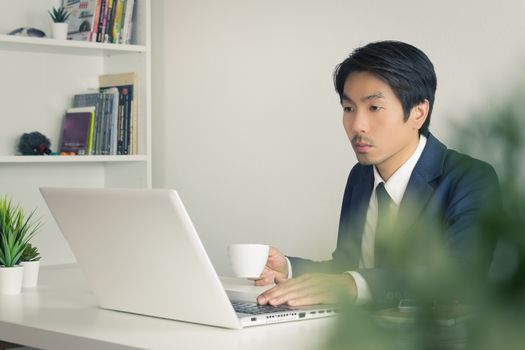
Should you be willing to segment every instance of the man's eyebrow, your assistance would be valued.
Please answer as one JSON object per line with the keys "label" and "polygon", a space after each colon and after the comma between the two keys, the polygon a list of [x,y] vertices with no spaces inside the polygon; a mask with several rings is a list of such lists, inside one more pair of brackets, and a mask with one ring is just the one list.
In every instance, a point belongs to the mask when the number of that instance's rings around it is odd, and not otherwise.
{"label": "man's eyebrow", "polygon": [[[378,91],[366,96],[362,97],[360,101],[364,102],[375,99],[384,99],[385,97],[383,93]],[[351,98],[347,95],[344,93],[343,93],[341,101],[346,101],[353,102],[352,98]]]}
{"label": "man's eyebrow", "polygon": [[366,96],[361,98],[361,102],[362,100],[363,102],[375,99],[384,99],[385,97],[383,93],[378,91]]}

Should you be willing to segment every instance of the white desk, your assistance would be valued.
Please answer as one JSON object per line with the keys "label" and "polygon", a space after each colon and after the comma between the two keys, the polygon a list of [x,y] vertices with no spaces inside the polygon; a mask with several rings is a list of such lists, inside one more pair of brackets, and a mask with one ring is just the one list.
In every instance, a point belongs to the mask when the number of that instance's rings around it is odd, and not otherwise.
{"label": "white desk", "polygon": [[[334,318],[302,321],[236,330],[225,329],[106,310],[98,308],[94,296],[90,291],[80,270],[76,265],[44,266],[40,273],[39,287],[35,289],[26,289],[18,296],[0,295],[0,340],[46,349],[135,349],[139,348],[154,349],[262,349],[267,350],[290,349],[317,349],[321,347],[334,322]],[[251,290],[256,293],[260,290],[231,278],[227,283],[237,282],[240,290]]]}

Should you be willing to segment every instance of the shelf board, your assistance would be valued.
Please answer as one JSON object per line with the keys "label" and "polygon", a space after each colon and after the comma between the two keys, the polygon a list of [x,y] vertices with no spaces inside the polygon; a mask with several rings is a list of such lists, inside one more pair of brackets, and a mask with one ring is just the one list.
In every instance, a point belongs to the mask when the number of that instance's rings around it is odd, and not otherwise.
{"label": "shelf board", "polygon": [[57,49],[62,53],[102,55],[106,55],[130,53],[141,53],[146,52],[146,47],[142,45],[130,45],[92,42],[67,40],[60,40],[48,38],[40,38],[8,35],[0,34],[0,49],[40,52],[57,53]]}
{"label": "shelf board", "polygon": [[5,163],[11,163],[9,164],[17,163],[21,164],[40,163],[94,163],[98,162],[102,163],[117,162],[143,162],[147,161],[147,157],[144,155],[94,155],[92,156],[0,156],[0,164]]}

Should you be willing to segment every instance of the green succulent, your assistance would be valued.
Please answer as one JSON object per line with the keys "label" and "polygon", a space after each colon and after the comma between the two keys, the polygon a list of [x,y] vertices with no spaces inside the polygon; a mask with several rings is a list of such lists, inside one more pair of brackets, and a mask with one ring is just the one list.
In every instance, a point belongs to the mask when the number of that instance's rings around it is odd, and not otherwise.
{"label": "green succulent", "polygon": [[62,6],[58,8],[58,9],[54,7],[53,6],[52,11],[48,11],[54,23],[62,23],[66,22],[70,15],[70,13]]}
{"label": "green succulent", "polygon": [[25,248],[21,256],[21,261],[27,261],[25,262],[33,261],[37,261],[41,258],[39,253],[37,247],[32,245],[28,243]]}
{"label": "green succulent", "polygon": [[18,263],[28,243],[32,238],[40,229],[42,225],[39,220],[33,221],[34,211],[26,216],[23,210],[20,206],[16,206],[12,204],[11,200],[5,196],[0,199],[0,265],[7,267],[13,267]]}

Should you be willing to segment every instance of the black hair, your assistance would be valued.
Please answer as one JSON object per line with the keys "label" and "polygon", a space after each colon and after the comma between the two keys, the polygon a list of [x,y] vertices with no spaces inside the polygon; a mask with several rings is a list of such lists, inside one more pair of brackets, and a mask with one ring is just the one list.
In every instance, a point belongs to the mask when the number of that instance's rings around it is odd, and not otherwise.
{"label": "black hair", "polygon": [[334,85],[342,103],[344,92],[344,85],[347,78],[352,72],[369,72],[386,82],[392,89],[401,102],[404,113],[405,121],[408,119],[411,109],[426,99],[429,101],[429,112],[425,122],[419,131],[420,134],[428,135],[428,129],[435,96],[437,80],[433,65],[429,59],[421,50],[407,43],[396,41],[380,41],[367,44],[354,50],[350,56],[337,66],[334,72]]}

